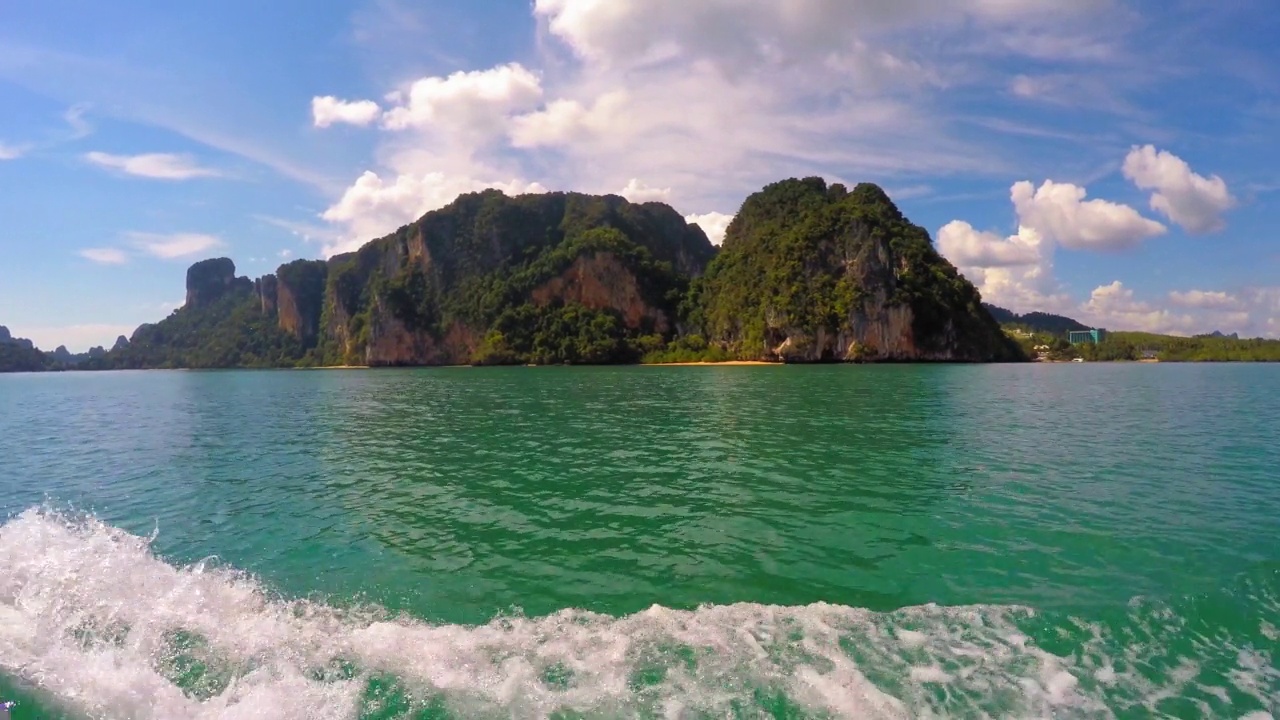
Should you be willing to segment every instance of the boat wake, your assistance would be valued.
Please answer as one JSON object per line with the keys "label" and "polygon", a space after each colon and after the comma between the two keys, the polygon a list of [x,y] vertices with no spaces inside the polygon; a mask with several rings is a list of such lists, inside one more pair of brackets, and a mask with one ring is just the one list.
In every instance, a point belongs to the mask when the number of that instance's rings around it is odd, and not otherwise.
{"label": "boat wake", "polygon": [[668,717],[833,717],[896,718],[940,716],[1105,717],[1134,710],[1266,719],[1280,707],[1280,674],[1273,668],[1280,632],[1264,618],[1280,618],[1274,585],[1253,588],[1257,612],[1247,630],[1200,628],[1178,608],[1137,603],[1117,622],[1052,618],[1015,606],[919,607],[884,613],[827,604],[793,607],[742,604],[683,611],[658,606],[623,619],[570,609],[542,618],[500,617],[482,626],[432,624],[367,606],[348,607],[279,598],[243,572],[202,563],[178,568],[152,554],[148,541],[101,522],[32,508],[0,528],[0,675],[27,689],[41,706],[72,714],[113,718],[173,718]]}

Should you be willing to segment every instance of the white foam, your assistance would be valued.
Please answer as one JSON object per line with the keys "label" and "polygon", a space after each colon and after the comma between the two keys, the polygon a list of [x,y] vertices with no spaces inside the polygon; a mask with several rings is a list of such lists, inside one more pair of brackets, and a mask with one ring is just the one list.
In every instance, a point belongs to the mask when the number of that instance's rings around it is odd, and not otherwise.
{"label": "white foam", "polygon": [[[1107,713],[1103,699],[1082,688],[1077,676],[1119,683],[1123,679],[1107,662],[1084,667],[1040,650],[1015,624],[1031,615],[1029,610],[1008,606],[918,607],[887,614],[823,603],[799,608],[743,604],[682,611],[657,606],[623,619],[570,609],[543,618],[503,617],[481,626],[434,624],[388,614],[375,607],[340,608],[314,602],[279,600],[244,573],[203,564],[177,568],[152,555],[147,541],[91,519],[75,523],[54,513],[30,510],[0,528],[0,670],[34,684],[64,704],[100,718],[356,718],[371,678],[385,678],[422,703],[439,696],[458,714],[541,718],[563,709],[608,716],[726,714],[734,707],[751,707],[759,696],[779,697],[808,711],[843,717],[892,718],[968,715],[1058,716]],[[1258,682],[1253,692],[1266,695],[1265,658],[1247,658],[1241,683]],[[194,658],[209,668],[204,679],[174,685],[175,669]],[[974,697],[991,699],[987,705],[973,705]]]}

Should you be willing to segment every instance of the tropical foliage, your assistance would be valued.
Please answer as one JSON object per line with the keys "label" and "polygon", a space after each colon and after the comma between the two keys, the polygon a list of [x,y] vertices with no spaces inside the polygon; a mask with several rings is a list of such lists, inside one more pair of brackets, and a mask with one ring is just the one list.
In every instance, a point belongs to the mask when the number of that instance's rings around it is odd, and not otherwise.
{"label": "tropical foliage", "polygon": [[741,359],[759,359],[782,339],[798,335],[837,334],[870,313],[890,307],[910,308],[915,346],[922,351],[944,351],[960,345],[957,355],[1010,360],[1020,356],[1017,346],[1007,340],[982,306],[977,290],[937,253],[925,229],[910,223],[877,185],[860,184],[851,191],[841,184],[828,185],[820,178],[778,182],[749,197],[728,229],[722,252],[710,265],[705,278],[696,287],[688,320],[714,345],[721,345]]}

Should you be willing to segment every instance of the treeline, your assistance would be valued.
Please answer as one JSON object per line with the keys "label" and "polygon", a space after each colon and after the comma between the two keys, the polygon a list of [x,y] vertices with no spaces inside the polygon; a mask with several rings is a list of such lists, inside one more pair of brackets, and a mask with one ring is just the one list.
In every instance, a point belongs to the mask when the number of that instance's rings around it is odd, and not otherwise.
{"label": "treeline", "polygon": [[1066,334],[1058,335],[1040,332],[1027,335],[1021,326],[1007,326],[1029,357],[1043,356],[1047,360],[1064,361],[1079,358],[1086,361],[1124,361],[1157,360],[1163,362],[1280,362],[1280,341],[1260,338],[1247,339],[1218,335],[1204,335],[1184,337],[1135,332],[1118,331],[1109,333],[1103,343],[1072,345],[1066,340]]}

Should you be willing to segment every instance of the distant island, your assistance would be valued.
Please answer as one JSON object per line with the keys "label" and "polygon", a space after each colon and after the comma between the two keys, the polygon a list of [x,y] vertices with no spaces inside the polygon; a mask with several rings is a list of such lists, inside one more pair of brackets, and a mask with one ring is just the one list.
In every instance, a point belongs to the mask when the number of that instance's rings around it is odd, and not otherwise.
{"label": "distant island", "polygon": [[257,280],[237,276],[233,260],[218,257],[196,263],[187,271],[185,304],[162,321],[142,326],[112,347],[74,356],[62,348],[47,354],[0,328],[0,371],[371,366],[514,365],[744,362],[795,363],[852,362],[1015,362],[1051,355],[1053,359],[1280,360],[1280,342],[1219,337],[1181,338],[1116,332],[1094,346],[1072,346],[1065,334],[1086,327],[1070,318],[1042,313],[1020,315],[983,303],[978,290],[937,252],[927,232],[905,218],[881,188],[869,183],[852,188],[809,177],[774,183],[746,199],[717,249],[701,230],[664,203],[632,203],[618,196],[552,193],[510,197],[496,190],[468,194],[385,237],[327,261],[298,259]]}
{"label": "distant island", "polygon": [[1280,341],[1258,338],[1242,339],[1236,333],[1226,334],[1219,331],[1187,337],[1128,331],[1108,332],[1102,342],[1071,344],[1067,338],[1071,332],[1091,329],[1086,325],[1066,316],[1037,312],[1020,315],[996,306],[986,305],[986,309],[1019,344],[1027,356],[1054,361],[1069,361],[1077,359],[1088,361],[1230,362],[1280,362]]}
{"label": "distant island", "polygon": [[[926,230],[909,222],[879,187],[865,183],[852,189],[809,177],[778,182],[747,198],[718,250],[701,230],[664,203],[632,203],[618,196],[553,193],[510,197],[496,190],[468,194],[356,252],[321,261],[296,260],[257,280],[237,276],[234,262],[222,257],[196,263],[187,271],[185,304],[161,322],[140,326],[129,339],[68,364],[46,357],[44,369],[82,369],[583,364],[744,361],[787,362],[1025,361],[1026,355],[982,306],[979,291],[936,251]],[[36,349],[7,369],[37,369]]]}

